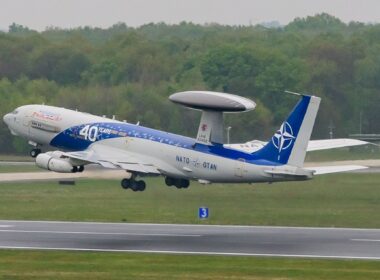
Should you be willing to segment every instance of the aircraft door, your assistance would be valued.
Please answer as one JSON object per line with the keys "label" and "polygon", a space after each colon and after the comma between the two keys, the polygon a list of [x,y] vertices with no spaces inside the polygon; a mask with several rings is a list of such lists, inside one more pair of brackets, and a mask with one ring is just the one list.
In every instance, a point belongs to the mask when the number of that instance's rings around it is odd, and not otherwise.
{"label": "aircraft door", "polygon": [[235,167],[235,176],[238,177],[244,177],[247,172],[245,159],[239,158],[240,159],[236,160]]}
{"label": "aircraft door", "polygon": [[22,119],[22,124],[19,125],[23,126],[20,128],[28,135],[30,135],[31,121],[31,115],[29,111],[28,111],[26,112],[25,113],[25,114]]}
{"label": "aircraft door", "polygon": [[23,126],[26,127],[30,127],[30,123],[31,119],[29,115],[25,115],[25,117],[23,119]]}

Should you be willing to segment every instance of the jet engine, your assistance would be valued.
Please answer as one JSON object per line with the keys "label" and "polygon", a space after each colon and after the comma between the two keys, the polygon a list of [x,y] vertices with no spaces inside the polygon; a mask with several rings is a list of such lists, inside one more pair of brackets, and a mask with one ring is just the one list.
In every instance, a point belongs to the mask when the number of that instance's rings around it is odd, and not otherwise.
{"label": "jet engine", "polygon": [[57,158],[54,153],[40,153],[36,158],[36,165],[41,168],[57,172],[64,173],[72,173],[77,172],[77,167],[72,165],[69,161],[63,158]]}

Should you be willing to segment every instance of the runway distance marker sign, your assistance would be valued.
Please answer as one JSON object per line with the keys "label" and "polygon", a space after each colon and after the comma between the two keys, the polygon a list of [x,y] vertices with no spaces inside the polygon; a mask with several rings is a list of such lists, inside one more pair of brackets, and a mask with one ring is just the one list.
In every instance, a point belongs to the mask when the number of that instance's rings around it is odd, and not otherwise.
{"label": "runway distance marker sign", "polygon": [[207,219],[209,216],[209,211],[208,207],[199,207],[198,213],[198,217],[201,219]]}

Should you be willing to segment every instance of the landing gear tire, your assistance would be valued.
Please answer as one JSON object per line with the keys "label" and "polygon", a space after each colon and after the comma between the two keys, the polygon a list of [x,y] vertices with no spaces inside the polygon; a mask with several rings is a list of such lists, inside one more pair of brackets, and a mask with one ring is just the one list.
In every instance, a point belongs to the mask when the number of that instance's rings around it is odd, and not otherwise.
{"label": "landing gear tire", "polygon": [[137,181],[130,179],[124,179],[121,181],[121,185],[123,189],[130,189],[135,192],[140,191],[144,191],[146,187],[146,183],[144,181],[140,180],[141,181]]}
{"label": "landing gear tire", "polygon": [[130,188],[130,184],[131,186],[130,181],[129,179],[124,179],[121,181],[121,185],[123,189],[127,189]]}
{"label": "landing gear tire", "polygon": [[188,188],[190,184],[189,180],[183,179],[177,179],[169,177],[166,177],[165,180],[166,185],[169,186],[174,186],[179,189],[184,188]]}
{"label": "landing gear tire", "polygon": [[141,180],[136,182],[137,184],[138,191],[144,191],[146,187],[146,183],[143,181]]}
{"label": "landing gear tire", "polygon": [[41,149],[32,149],[30,152],[30,156],[33,158],[37,157],[39,153],[40,154],[41,153]]}
{"label": "landing gear tire", "polygon": [[189,180],[180,180],[178,185],[177,187],[179,186],[181,188],[188,188],[190,184]]}
{"label": "landing gear tire", "polygon": [[173,186],[175,183],[175,179],[174,179],[170,177],[166,177],[165,180],[165,182],[167,186]]}
{"label": "landing gear tire", "polygon": [[179,179],[177,180],[176,180],[175,184],[176,188],[180,189],[184,188],[188,188],[190,183],[189,182],[188,180],[183,179]]}
{"label": "landing gear tire", "polygon": [[77,172],[83,172],[84,171],[84,167],[85,166],[81,165],[77,167]]}

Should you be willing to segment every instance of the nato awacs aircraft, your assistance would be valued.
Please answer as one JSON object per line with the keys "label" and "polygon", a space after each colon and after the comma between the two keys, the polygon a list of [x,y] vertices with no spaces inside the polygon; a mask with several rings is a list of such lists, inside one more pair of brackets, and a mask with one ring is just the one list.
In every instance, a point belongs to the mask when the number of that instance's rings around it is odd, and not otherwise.
{"label": "nato awacs aircraft", "polygon": [[[56,172],[82,172],[86,164],[98,164],[106,168],[115,168],[127,170],[130,176],[121,181],[122,188],[140,191],[145,190],[145,181],[135,179],[143,176],[163,175],[167,185],[179,188],[188,188],[190,179],[205,184],[214,182],[243,183],[293,181],[312,179],[314,175],[360,169],[365,167],[357,166],[303,167],[306,151],[358,145],[366,143],[358,140],[342,139],[309,141],[321,99],[315,96],[301,95],[293,110],[268,142],[254,141],[243,144],[223,144],[223,112],[242,112],[254,109],[256,104],[249,99],[230,94],[204,91],[177,92],[169,97],[172,102],[202,111],[202,115],[196,139],[190,138],[129,123],[62,108],[43,105],[30,105],[22,106],[7,114],[3,118],[12,134],[26,138],[34,147],[30,155],[36,158],[36,166]],[[52,147],[60,150],[41,153],[40,146]]]}

